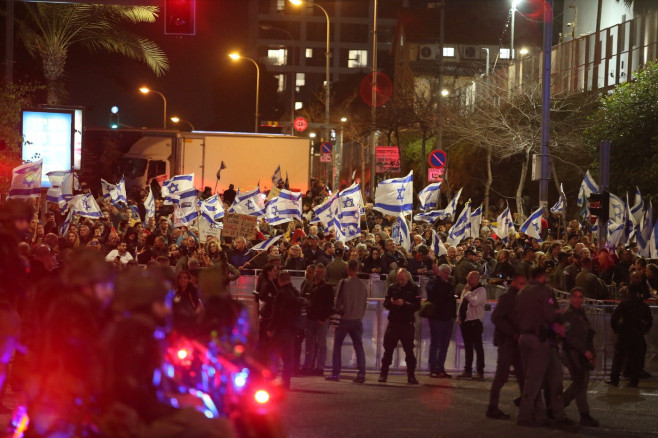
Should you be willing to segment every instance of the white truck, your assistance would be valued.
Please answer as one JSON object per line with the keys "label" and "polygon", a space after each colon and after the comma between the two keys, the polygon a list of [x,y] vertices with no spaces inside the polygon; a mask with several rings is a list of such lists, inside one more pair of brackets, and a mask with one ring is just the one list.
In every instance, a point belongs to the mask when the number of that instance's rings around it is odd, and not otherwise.
{"label": "white truck", "polygon": [[290,190],[306,192],[309,186],[310,144],[307,138],[276,134],[257,134],[222,132],[170,132],[165,136],[163,131],[155,132],[150,136],[147,130],[122,156],[120,166],[126,180],[126,187],[130,191],[137,187],[141,188],[151,183],[154,179],[161,183],[174,175],[195,173],[195,186],[199,191],[208,186],[214,190],[217,180],[217,174],[223,161],[225,167],[221,172],[221,178],[217,186],[217,192],[223,192],[231,184],[244,191],[252,190],[258,183],[263,192],[272,188],[272,176],[280,165],[281,176],[284,180],[288,176]]}

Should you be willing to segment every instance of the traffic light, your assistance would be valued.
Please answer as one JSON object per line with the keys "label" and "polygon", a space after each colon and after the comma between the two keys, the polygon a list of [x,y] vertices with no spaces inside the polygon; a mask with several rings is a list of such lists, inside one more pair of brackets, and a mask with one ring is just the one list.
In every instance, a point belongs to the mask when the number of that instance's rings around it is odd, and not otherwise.
{"label": "traffic light", "polygon": [[165,35],[196,35],[196,25],[195,21],[196,11],[196,0],[165,0]]}
{"label": "traffic light", "polygon": [[609,202],[610,196],[609,192],[603,192],[599,193],[592,193],[588,198],[590,213],[592,215],[598,216],[601,220],[606,221],[609,219]]}
{"label": "traffic light", "polygon": [[110,121],[110,128],[114,129],[118,129],[119,127],[119,110],[118,106],[112,106],[111,108]]}

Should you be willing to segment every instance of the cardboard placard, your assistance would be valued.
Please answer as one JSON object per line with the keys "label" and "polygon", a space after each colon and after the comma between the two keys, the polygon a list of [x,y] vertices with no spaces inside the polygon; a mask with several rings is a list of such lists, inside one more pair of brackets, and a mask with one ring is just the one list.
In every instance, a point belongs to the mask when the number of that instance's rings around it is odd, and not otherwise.
{"label": "cardboard placard", "polygon": [[203,217],[199,217],[199,241],[203,244],[207,243],[206,242],[209,235],[217,239],[217,241],[220,241],[222,230],[222,224],[213,223],[209,221]]}
{"label": "cardboard placard", "polygon": [[256,235],[257,217],[247,215],[231,213],[228,213],[224,216],[223,221],[224,226],[222,233],[225,237],[236,237],[243,236],[248,240],[253,240]]}

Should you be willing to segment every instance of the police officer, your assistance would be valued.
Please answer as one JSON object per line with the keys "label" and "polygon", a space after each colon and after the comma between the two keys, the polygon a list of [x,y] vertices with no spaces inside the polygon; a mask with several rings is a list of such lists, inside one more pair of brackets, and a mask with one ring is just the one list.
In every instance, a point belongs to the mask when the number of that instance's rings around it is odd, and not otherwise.
{"label": "police officer", "polygon": [[418,286],[412,282],[409,272],[402,267],[396,274],[396,283],[389,287],[384,302],[384,307],[389,310],[388,323],[383,342],[384,352],[382,358],[379,382],[386,382],[394,351],[400,341],[404,350],[409,384],[419,384],[415,376],[415,370],[417,362],[414,352],[415,322],[415,314],[420,308],[421,295]]}
{"label": "police officer", "polygon": [[563,401],[566,408],[574,398],[578,406],[581,426],[597,427],[600,423],[590,416],[587,398],[587,392],[590,370],[594,368],[596,363],[595,350],[593,344],[594,333],[582,307],[584,299],[583,289],[578,288],[571,289],[570,307],[561,315],[560,320],[565,325],[565,334],[563,348],[564,361],[570,373],[572,382],[563,394]]}
{"label": "police officer", "polygon": [[548,342],[548,333],[558,314],[555,308],[551,290],[545,285],[546,275],[543,268],[536,268],[531,271],[529,283],[517,294],[515,306],[519,327],[519,343],[525,377],[524,387],[518,416],[517,424],[524,426],[538,426],[545,425],[547,421],[546,410],[540,394],[544,380],[547,374],[551,351]]}
{"label": "police officer", "polygon": [[514,366],[515,376],[522,394],[525,379],[518,342],[519,331],[515,305],[516,296],[526,283],[526,279],[523,273],[517,272],[511,276],[511,283],[506,292],[500,296],[497,304],[491,316],[491,321],[495,325],[494,340],[494,345],[498,347],[498,354],[497,365],[494,380],[491,387],[489,405],[486,413],[487,417],[495,419],[509,419],[510,417],[498,408],[500,391],[509,378],[510,366]]}

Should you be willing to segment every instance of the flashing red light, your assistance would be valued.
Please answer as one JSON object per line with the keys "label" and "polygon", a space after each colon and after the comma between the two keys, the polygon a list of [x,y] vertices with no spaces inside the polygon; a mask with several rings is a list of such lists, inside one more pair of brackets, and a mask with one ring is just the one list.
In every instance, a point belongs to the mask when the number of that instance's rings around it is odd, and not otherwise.
{"label": "flashing red light", "polygon": [[270,396],[268,392],[264,390],[259,390],[255,392],[254,397],[255,401],[260,404],[265,404],[269,402],[270,398]]}
{"label": "flashing red light", "polygon": [[182,360],[187,358],[189,354],[187,350],[183,349],[182,349],[177,352],[177,357]]}
{"label": "flashing red light", "polygon": [[236,345],[234,348],[234,352],[239,355],[243,354],[245,350],[245,347],[242,345]]}

